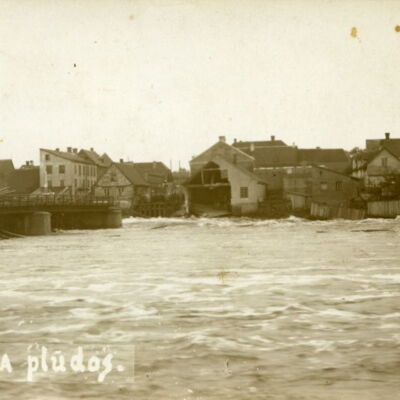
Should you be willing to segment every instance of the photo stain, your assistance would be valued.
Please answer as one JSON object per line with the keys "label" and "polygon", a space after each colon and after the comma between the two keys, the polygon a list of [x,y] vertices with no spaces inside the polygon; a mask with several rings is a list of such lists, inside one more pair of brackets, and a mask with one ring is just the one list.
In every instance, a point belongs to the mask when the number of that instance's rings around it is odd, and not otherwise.
{"label": "photo stain", "polygon": [[225,284],[226,280],[227,276],[228,278],[229,272],[222,269],[217,275],[217,278],[222,282],[220,283]]}
{"label": "photo stain", "polygon": [[350,34],[352,38],[353,37],[354,38],[358,38],[358,34],[357,29],[356,27],[352,27],[351,30]]}
{"label": "photo stain", "polygon": [[396,32],[400,32],[400,25],[396,25],[394,29],[395,29]]}
{"label": "photo stain", "polygon": [[74,62],[73,67],[76,68],[77,66],[76,62],[75,64]]}
{"label": "photo stain", "polygon": [[136,17],[132,14],[130,14],[129,17],[130,20],[132,20]]}

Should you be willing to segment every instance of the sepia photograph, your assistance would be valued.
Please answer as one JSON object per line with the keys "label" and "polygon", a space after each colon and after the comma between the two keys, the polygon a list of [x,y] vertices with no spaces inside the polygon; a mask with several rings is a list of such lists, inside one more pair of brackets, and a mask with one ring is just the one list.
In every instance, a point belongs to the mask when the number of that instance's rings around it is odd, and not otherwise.
{"label": "sepia photograph", "polygon": [[400,0],[0,0],[0,399],[11,400],[400,400]]}

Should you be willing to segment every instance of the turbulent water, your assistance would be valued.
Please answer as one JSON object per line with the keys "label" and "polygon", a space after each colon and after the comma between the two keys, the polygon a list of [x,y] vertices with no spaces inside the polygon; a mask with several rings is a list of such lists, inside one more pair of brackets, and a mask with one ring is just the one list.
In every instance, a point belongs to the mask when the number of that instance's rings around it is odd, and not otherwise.
{"label": "turbulent water", "polygon": [[[0,316],[0,357],[6,353],[14,370],[7,371],[4,355],[0,375],[0,399],[100,399],[308,399],[400,399],[400,220],[310,222],[294,219],[279,221],[180,219],[125,220],[123,229],[111,230],[59,232],[51,236],[0,241]],[[58,373],[43,370],[27,356],[38,357],[44,345],[50,354],[57,350],[67,358],[81,345],[86,360],[95,353],[101,361],[106,352],[113,352],[113,369],[100,384],[95,372],[76,373],[69,369]],[[37,366],[33,382],[27,382],[26,370]]]}

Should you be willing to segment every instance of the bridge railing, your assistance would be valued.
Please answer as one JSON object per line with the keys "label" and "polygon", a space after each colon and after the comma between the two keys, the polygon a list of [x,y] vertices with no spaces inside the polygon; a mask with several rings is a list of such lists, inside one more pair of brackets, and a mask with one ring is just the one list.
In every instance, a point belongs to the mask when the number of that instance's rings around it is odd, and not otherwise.
{"label": "bridge railing", "polygon": [[41,195],[8,195],[0,197],[0,208],[28,207],[45,206],[83,206],[102,207],[115,205],[115,201],[113,197],[85,196],[79,196],[63,195],[59,196],[51,194],[47,195],[39,194]]}

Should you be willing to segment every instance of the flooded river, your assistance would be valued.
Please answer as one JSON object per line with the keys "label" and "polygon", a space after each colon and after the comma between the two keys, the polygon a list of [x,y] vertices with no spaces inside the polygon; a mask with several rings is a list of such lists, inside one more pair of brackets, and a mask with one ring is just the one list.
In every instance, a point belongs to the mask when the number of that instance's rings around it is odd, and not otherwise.
{"label": "flooded river", "polygon": [[[279,221],[227,220],[131,219],[125,221],[123,228],[114,230],[60,232],[51,236],[0,241],[0,358],[3,354],[0,378],[0,394],[2,400],[133,399],[215,399],[394,400],[400,395],[400,220],[310,222],[294,219]],[[96,381],[96,364],[92,365],[93,372],[77,372],[68,369],[52,374],[27,355],[40,355],[44,345],[49,353],[58,351],[67,358],[81,346],[87,358],[95,353],[101,361],[107,351],[113,352],[113,369],[102,383]],[[33,382],[27,382],[26,371],[28,367],[35,373]],[[8,359],[13,370],[7,370]]]}

